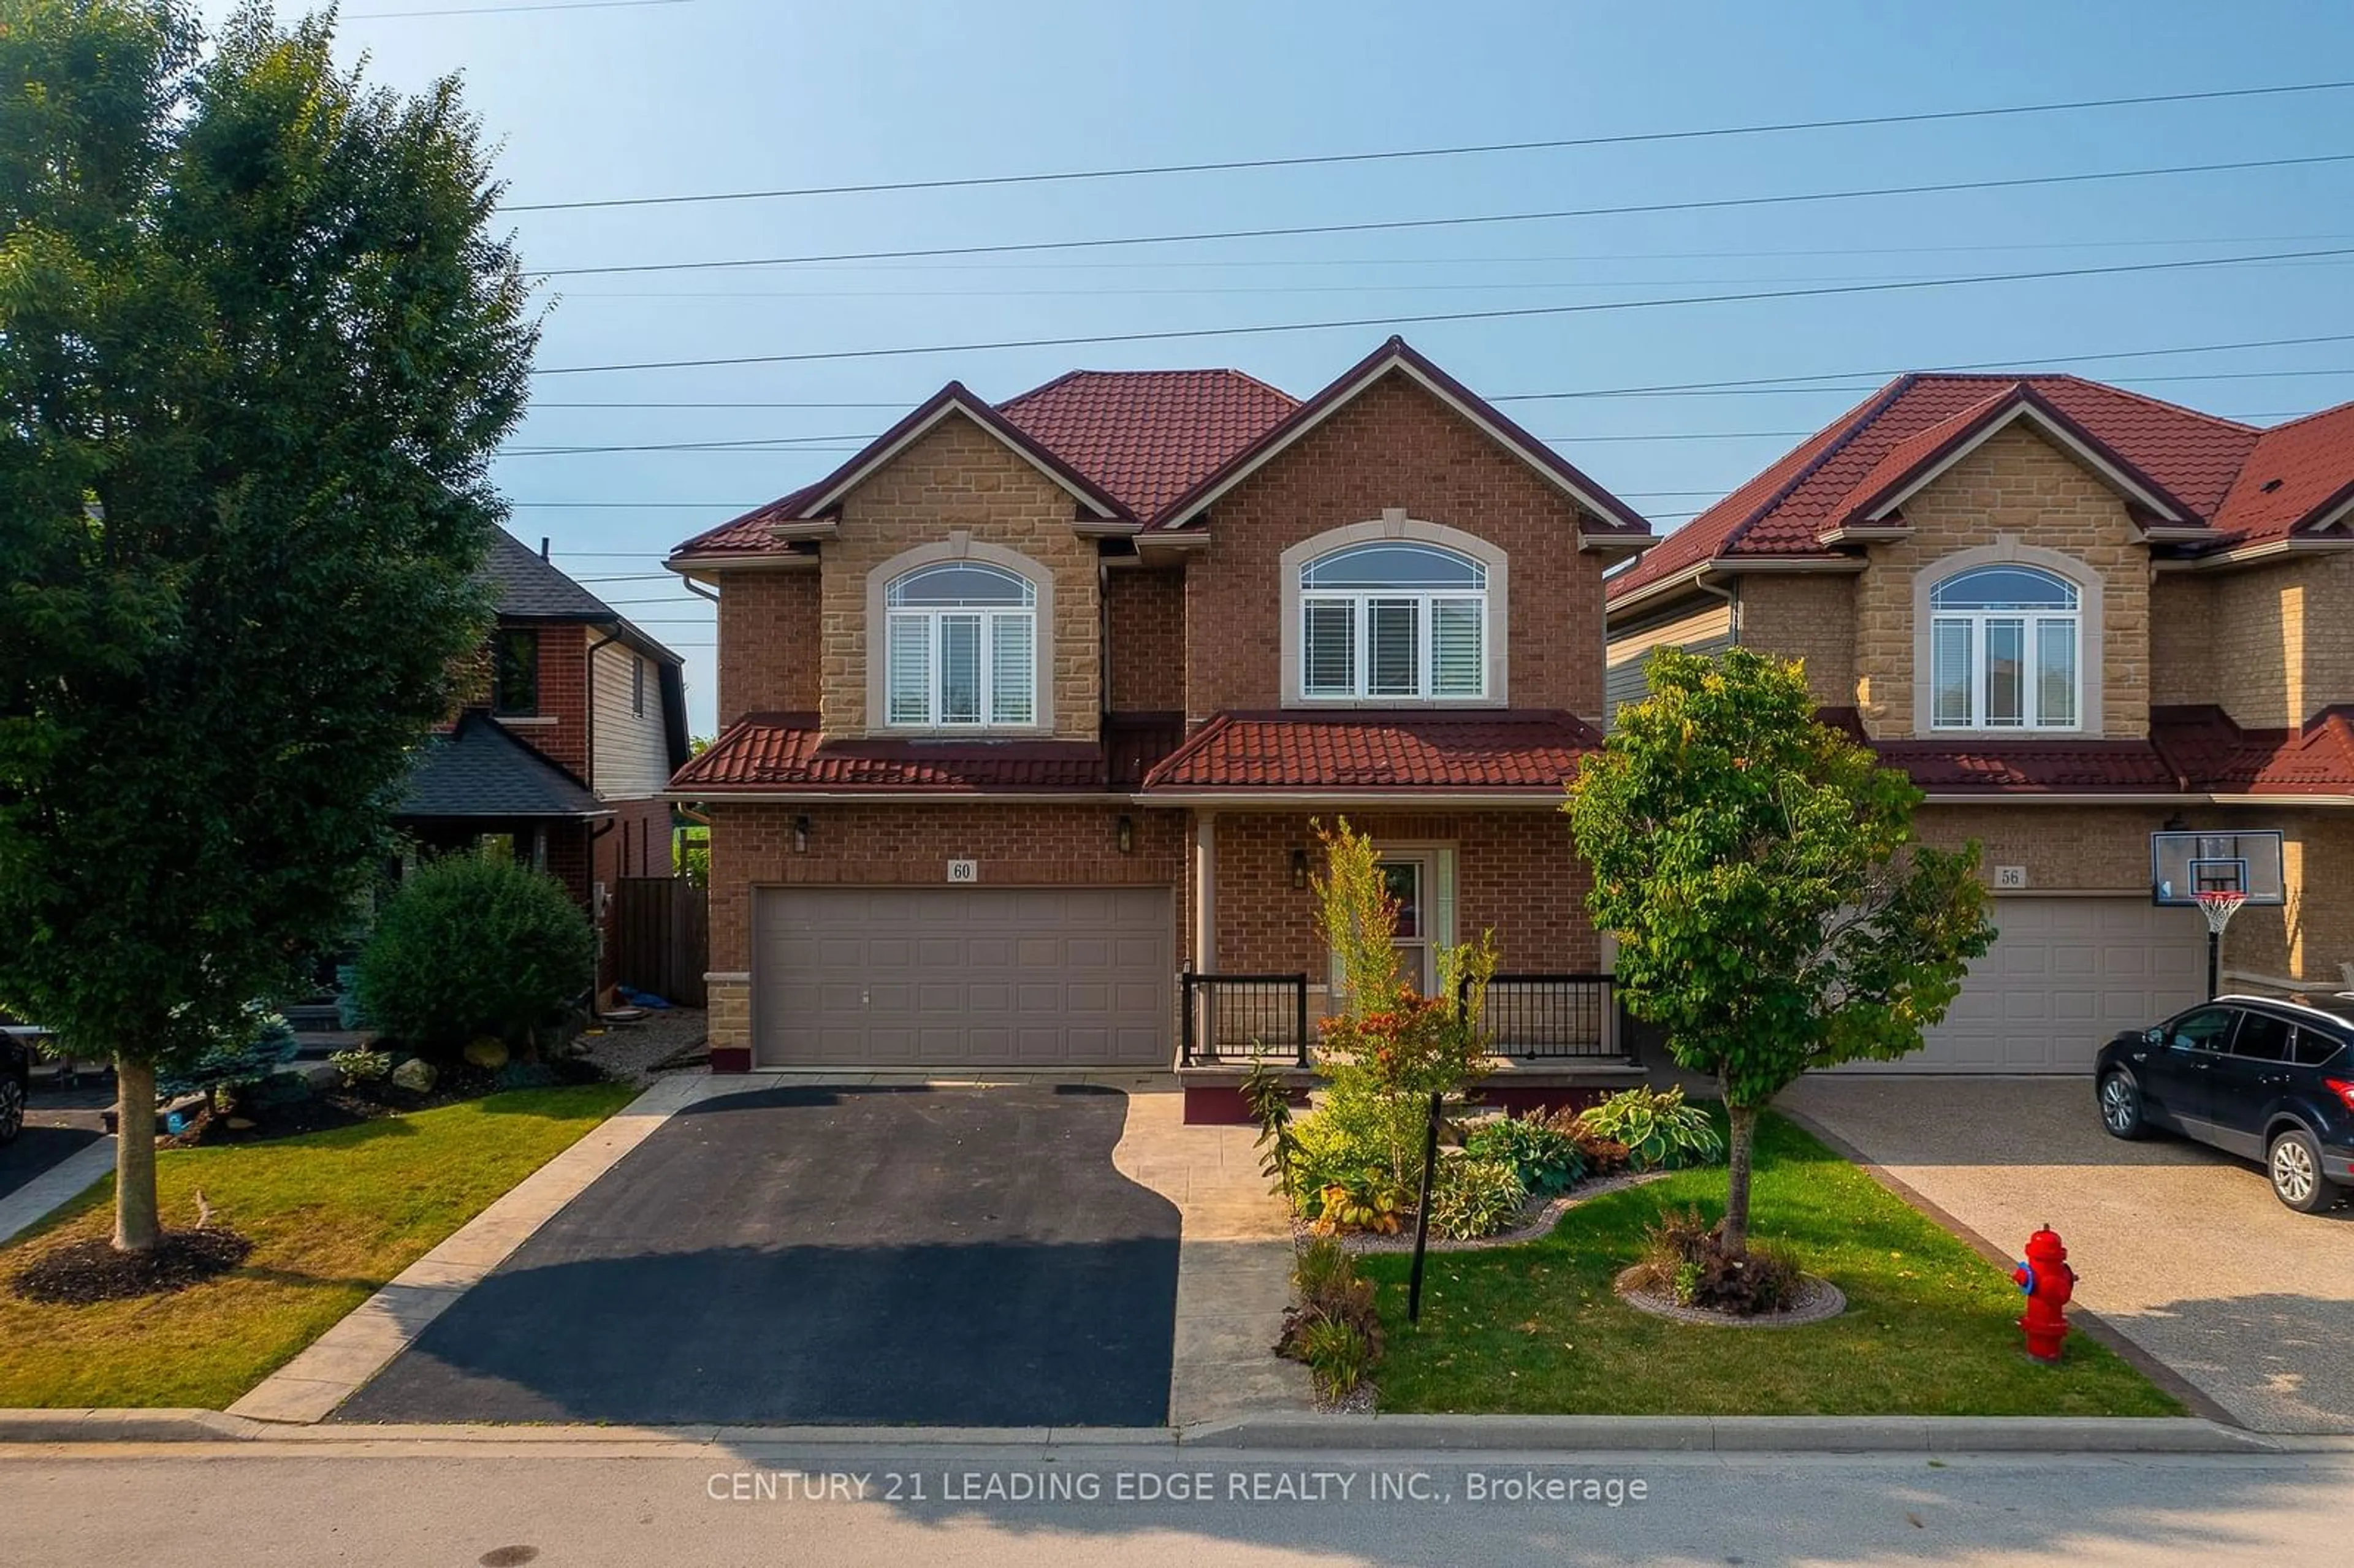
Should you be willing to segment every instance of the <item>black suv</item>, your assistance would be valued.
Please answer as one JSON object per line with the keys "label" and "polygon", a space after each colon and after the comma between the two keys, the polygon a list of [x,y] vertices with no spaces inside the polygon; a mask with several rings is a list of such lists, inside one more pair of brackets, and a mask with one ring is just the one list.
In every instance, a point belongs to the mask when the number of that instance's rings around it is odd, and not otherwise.
{"label": "black suv", "polygon": [[2275,1195],[2292,1209],[2311,1213],[2330,1207],[2354,1180],[2354,997],[2332,999],[2333,1006],[2312,1006],[2247,996],[2222,996],[2145,1031],[2120,1033],[2099,1052],[2094,1073],[2099,1111],[2107,1131],[2122,1139],[2138,1138],[2150,1127],[2167,1128],[2231,1153],[2264,1162]]}

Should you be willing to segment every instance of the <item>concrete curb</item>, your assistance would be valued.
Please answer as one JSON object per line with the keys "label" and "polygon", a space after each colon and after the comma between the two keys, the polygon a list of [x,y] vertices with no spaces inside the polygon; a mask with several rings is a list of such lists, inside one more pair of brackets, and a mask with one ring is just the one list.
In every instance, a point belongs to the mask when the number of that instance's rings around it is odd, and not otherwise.
{"label": "concrete curb", "polygon": [[70,1154],[0,1201],[0,1244],[4,1244],[43,1220],[114,1171],[116,1138],[109,1134]]}
{"label": "concrete curb", "polygon": [[1345,1449],[1870,1453],[1875,1452],[2271,1453],[2285,1451],[2282,1440],[2197,1418],[1956,1417],[1404,1415],[1257,1417],[1188,1433],[1182,1441],[1189,1447],[1249,1450]]}
{"label": "concrete curb", "polygon": [[263,1442],[310,1446],[494,1444],[512,1446],[703,1448],[1129,1447],[1244,1454],[1288,1452],[1860,1454],[2283,1455],[2303,1452],[2354,1452],[2354,1435],[2254,1434],[2196,1418],[1501,1416],[1434,1415],[1268,1415],[1184,1428],[798,1426],[693,1425],[666,1427],[496,1425],[288,1425],[201,1410],[0,1410],[0,1446],[20,1445]]}

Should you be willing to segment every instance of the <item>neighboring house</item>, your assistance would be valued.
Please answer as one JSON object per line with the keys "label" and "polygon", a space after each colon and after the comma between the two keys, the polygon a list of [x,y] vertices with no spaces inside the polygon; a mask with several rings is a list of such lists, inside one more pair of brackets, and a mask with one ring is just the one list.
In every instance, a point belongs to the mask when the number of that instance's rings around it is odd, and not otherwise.
{"label": "neighboring house", "polygon": [[2354,948],[2354,404],[2264,431],[2072,376],[1922,375],[1900,377],[1669,538],[1608,583],[1611,704],[1641,699],[1644,655],[1662,643],[1711,652],[1735,644],[1802,660],[1825,714],[1908,771],[1929,798],[1918,825],[1930,842],[1982,842],[1999,937],[1925,1052],[1903,1066],[1944,1071],[2083,1071],[2113,1028],[2141,1025],[2205,994],[2205,927],[2195,909],[2153,906],[2153,832],[2166,829],[2285,834],[2283,903],[2243,908],[2227,933],[2223,963],[2245,983],[2338,990]]}
{"label": "neighboring house", "polygon": [[[1320,1011],[1328,980],[1309,877],[1322,865],[1310,821],[1347,817],[1378,840],[1405,912],[1401,938],[1418,982],[1431,987],[1433,948],[1493,927],[1509,969],[1571,977],[1606,968],[1585,912],[1561,790],[1603,719],[1603,569],[1651,542],[1644,519],[1395,338],[1304,403],[1235,371],[1074,373],[994,407],[953,382],[817,483],[679,546],[668,565],[718,591],[719,738],[673,782],[710,817],[713,1064],[1167,1065],[1177,1054],[1181,997],[1196,1001],[1195,1053],[1249,1039],[1296,1048],[1299,1004]],[[1518,996],[1532,1030],[1602,1045],[1606,1008],[1568,982]],[[1178,974],[1310,975],[1312,993],[1177,982]]]}
{"label": "neighboring house", "polygon": [[492,844],[558,877],[591,914],[604,914],[602,897],[620,877],[672,875],[671,807],[664,797],[669,777],[688,757],[681,659],[510,535],[499,529],[482,571],[496,592],[498,616],[451,724],[427,742],[396,815],[398,827],[428,853]]}

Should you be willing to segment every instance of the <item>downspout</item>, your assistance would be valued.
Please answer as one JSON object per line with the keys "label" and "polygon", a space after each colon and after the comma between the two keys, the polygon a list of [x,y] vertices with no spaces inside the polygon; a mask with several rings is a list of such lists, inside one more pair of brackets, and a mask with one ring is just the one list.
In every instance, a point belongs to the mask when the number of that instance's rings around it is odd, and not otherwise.
{"label": "downspout", "polygon": [[1693,579],[1693,586],[1701,591],[1723,599],[1729,607],[1728,631],[1732,646],[1741,646],[1741,609],[1738,576],[1731,577],[1729,587],[1716,587],[1709,581],[1710,573],[1704,570]]}

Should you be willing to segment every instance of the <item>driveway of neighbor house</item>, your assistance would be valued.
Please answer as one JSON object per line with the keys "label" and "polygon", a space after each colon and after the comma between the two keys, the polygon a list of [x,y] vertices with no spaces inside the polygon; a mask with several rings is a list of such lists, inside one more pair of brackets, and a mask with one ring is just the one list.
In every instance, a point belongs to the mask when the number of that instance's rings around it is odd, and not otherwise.
{"label": "driveway of neighbor house", "polygon": [[1178,1209],[1113,1169],[1129,1099],[1108,1086],[1039,1084],[961,1087],[880,1085],[754,1087],[681,1109],[432,1321],[419,1339],[335,1412],[339,1422],[559,1421],[628,1424],[914,1424],[964,1426],[1159,1425],[1168,1418],[1179,1252]]}
{"label": "driveway of neighbor house", "polygon": [[2354,1433],[2354,1365],[2345,1351],[2354,1323],[2354,1207],[2306,1217],[2277,1203],[2258,1167],[2169,1136],[2122,1143],[2102,1131],[2089,1081],[2073,1078],[1941,1078],[1840,1075],[1802,1078],[1779,1102],[1854,1150],[1987,1241],[2017,1255],[2031,1232],[2046,1222],[2063,1237],[2081,1278],[2075,1298],[2247,1427],[2273,1432]]}

